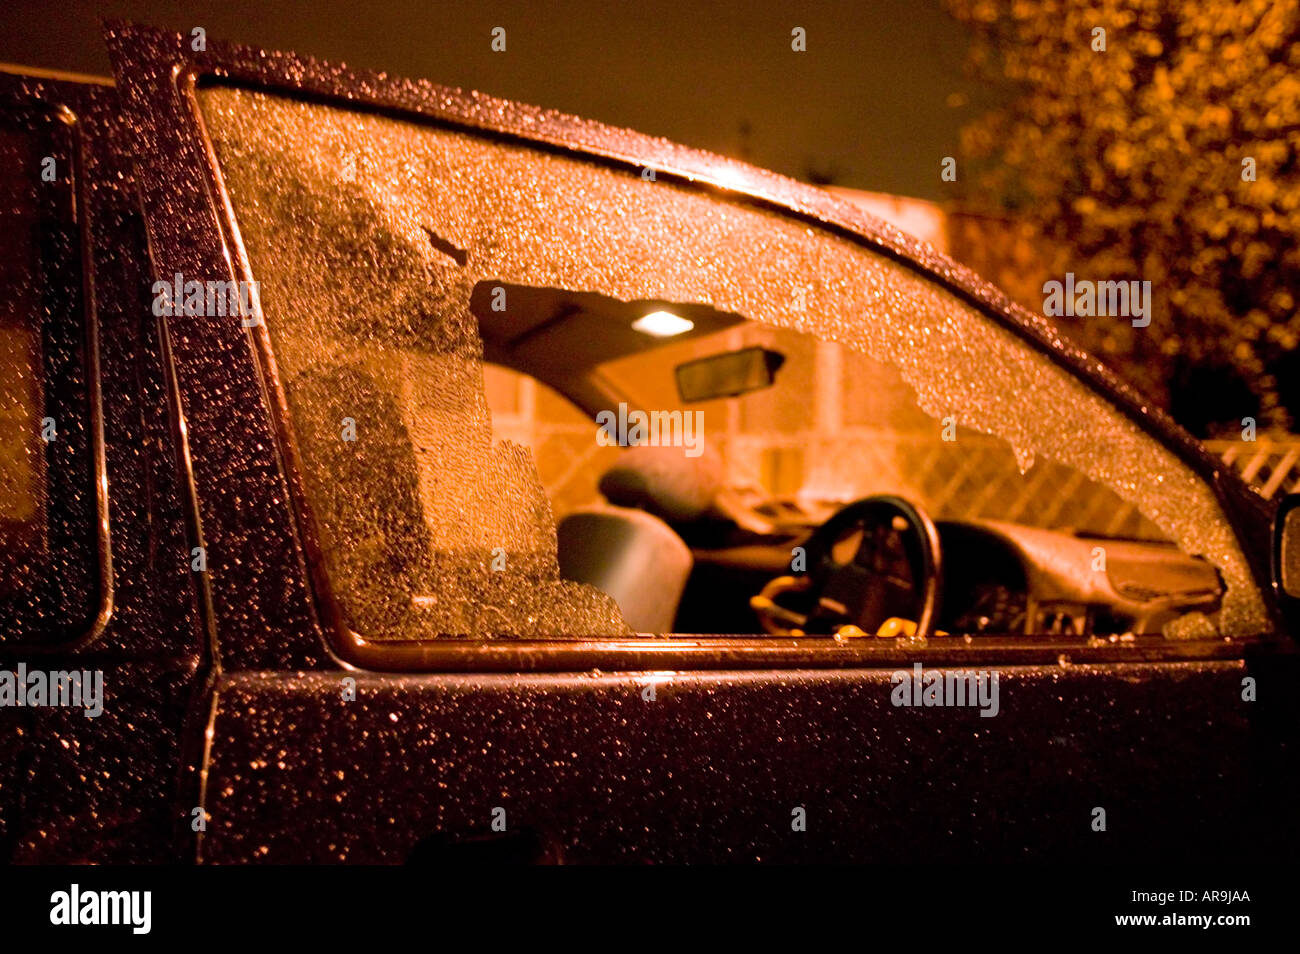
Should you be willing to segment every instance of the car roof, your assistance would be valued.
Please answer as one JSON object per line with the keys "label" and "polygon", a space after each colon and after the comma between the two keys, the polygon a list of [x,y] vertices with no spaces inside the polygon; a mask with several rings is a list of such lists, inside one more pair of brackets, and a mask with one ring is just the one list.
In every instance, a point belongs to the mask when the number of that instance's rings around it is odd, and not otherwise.
{"label": "car roof", "polygon": [[64,71],[0,62],[0,73],[71,83],[111,87],[116,85],[112,78],[95,75]]}

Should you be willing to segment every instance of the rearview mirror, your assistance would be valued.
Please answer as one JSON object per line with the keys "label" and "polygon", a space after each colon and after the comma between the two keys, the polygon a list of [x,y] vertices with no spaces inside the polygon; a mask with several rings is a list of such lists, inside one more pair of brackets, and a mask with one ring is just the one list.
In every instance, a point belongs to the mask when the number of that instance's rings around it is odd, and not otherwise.
{"label": "rearview mirror", "polygon": [[751,347],[745,349],[713,355],[678,365],[675,370],[679,396],[685,402],[696,402],[734,396],[772,386],[776,372],[785,362],[784,354],[760,347]]}
{"label": "rearview mirror", "polygon": [[1274,521],[1274,583],[1279,591],[1289,597],[1300,599],[1300,493],[1294,493],[1282,498]]}

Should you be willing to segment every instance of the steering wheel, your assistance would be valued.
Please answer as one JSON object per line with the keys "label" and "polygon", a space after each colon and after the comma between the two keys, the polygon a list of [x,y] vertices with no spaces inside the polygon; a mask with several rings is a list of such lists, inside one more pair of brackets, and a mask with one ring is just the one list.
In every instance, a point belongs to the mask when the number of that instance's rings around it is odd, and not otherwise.
{"label": "steering wheel", "polygon": [[[778,577],[751,604],[770,633],[788,635],[795,629],[809,633],[834,633],[849,624],[868,634],[875,634],[886,620],[897,618],[915,621],[914,637],[924,638],[932,633],[939,612],[942,587],[941,543],[934,523],[922,507],[895,495],[873,495],[845,505],[804,541],[807,569],[802,577]],[[811,608],[804,615],[777,605],[772,599],[778,592],[801,590],[803,603]]]}

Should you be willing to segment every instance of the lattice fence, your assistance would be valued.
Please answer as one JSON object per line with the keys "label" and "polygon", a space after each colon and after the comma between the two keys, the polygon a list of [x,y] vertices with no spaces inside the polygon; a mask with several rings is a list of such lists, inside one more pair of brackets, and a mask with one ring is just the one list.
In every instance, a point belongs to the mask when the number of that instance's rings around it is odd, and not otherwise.
{"label": "lattice fence", "polygon": [[[1105,535],[1159,539],[1163,535],[1132,506],[1109,489],[1060,464],[1044,459],[1020,461],[1004,441],[963,431],[956,442],[941,442],[934,437],[848,429],[832,440],[768,440],[747,435],[734,439],[740,453],[730,456],[733,480],[773,488],[769,473],[802,470],[804,492],[827,499],[846,500],[872,493],[895,493],[920,502],[937,518],[1006,520],[1037,527],[1070,528]],[[802,458],[802,467],[763,466],[784,453]]]}
{"label": "lattice fence", "polygon": [[1257,489],[1263,497],[1271,499],[1287,493],[1300,491],[1300,440],[1261,439],[1254,441],[1210,441],[1205,444],[1211,451],[1236,468],[1245,480]]}

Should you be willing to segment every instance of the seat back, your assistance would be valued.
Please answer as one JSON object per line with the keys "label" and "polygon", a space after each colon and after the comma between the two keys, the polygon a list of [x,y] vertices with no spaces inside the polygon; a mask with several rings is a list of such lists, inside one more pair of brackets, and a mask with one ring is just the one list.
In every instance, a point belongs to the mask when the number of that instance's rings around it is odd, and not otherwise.
{"label": "seat back", "polygon": [[593,585],[615,599],[627,623],[638,633],[671,633],[677,608],[694,562],[685,542],[662,520],[643,511],[620,507],[594,506],[572,511],[557,526],[559,567],[564,578]]}

